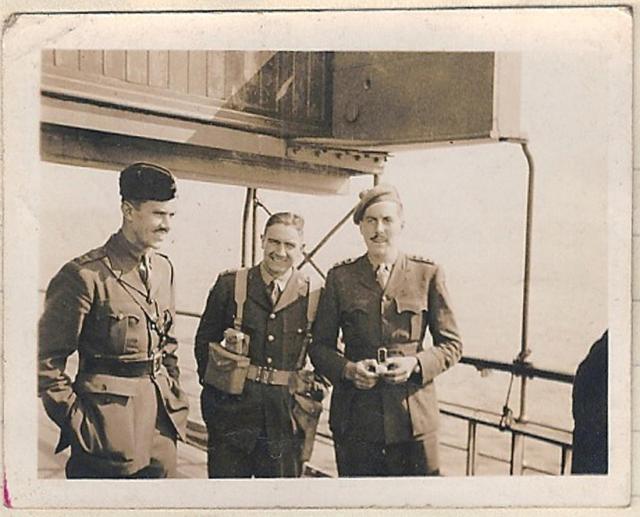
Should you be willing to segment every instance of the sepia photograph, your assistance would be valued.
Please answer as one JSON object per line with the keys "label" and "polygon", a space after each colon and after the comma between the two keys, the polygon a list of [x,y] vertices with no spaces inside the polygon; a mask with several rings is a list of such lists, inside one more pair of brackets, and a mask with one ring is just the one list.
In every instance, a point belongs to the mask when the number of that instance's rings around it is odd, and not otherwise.
{"label": "sepia photograph", "polygon": [[[4,308],[5,507],[32,508],[612,507],[628,505],[631,495],[631,297],[631,17],[626,10],[610,8],[447,11],[95,14],[17,16],[5,34],[4,69],[5,116],[4,213]],[[25,84],[6,109],[9,85]]]}

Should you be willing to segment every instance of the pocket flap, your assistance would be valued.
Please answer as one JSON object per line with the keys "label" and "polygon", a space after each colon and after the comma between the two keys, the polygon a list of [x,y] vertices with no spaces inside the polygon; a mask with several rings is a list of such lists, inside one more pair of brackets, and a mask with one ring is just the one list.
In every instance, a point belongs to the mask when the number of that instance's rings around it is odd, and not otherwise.
{"label": "pocket flap", "polygon": [[225,349],[220,343],[212,342],[209,346],[209,360],[214,364],[217,369],[225,371],[229,371],[239,367],[247,367],[250,361],[249,357],[231,352]]}
{"label": "pocket flap", "polygon": [[300,410],[310,418],[313,419],[317,419],[321,413],[323,409],[322,403],[311,398],[300,394],[294,394],[294,397],[296,405],[294,407],[294,414]]}
{"label": "pocket flap", "polygon": [[418,314],[428,309],[426,297],[410,297],[405,296],[401,297],[396,297],[395,299],[398,313],[402,312],[407,311]]}
{"label": "pocket flap", "polygon": [[95,374],[87,375],[79,374],[75,382],[75,387],[78,392],[99,393],[106,393],[124,396],[133,396],[137,394],[139,386],[139,379],[135,378],[118,377],[105,374]]}

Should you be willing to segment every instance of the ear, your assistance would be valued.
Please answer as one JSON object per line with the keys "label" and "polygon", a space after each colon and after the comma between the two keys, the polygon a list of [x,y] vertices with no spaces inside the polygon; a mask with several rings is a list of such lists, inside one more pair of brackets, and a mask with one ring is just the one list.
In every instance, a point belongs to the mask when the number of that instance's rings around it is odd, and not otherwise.
{"label": "ear", "polygon": [[261,234],[263,235],[260,235],[261,244],[261,248],[264,250],[265,249],[266,239],[265,234]]}
{"label": "ear", "polygon": [[121,204],[121,211],[125,220],[130,221],[131,219],[134,208],[132,204],[125,200],[123,200]]}

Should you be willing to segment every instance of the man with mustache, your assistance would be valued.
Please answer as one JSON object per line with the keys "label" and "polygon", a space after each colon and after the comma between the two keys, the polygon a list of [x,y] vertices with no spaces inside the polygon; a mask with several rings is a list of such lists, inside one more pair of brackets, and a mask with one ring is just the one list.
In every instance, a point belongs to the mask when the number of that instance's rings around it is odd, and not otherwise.
{"label": "man with mustache", "polygon": [[[46,292],[44,312],[39,323],[39,393],[48,416],[62,429],[56,453],[71,445],[71,454],[66,466],[67,478],[155,478],[176,476],[176,439],[185,437],[188,404],[186,395],[180,387],[176,353],[177,343],[172,334],[175,317],[173,267],[167,256],[157,252],[168,232],[175,212],[175,179],[169,170],[151,163],[135,163],[125,168],[120,175],[122,226],[105,244],[65,264],[51,281]],[[79,357],[78,373],[73,384],[65,371],[67,358],[77,350]]]}
{"label": "man with mustache", "polygon": [[[202,413],[208,430],[208,473],[210,478],[297,477],[302,473],[304,425],[297,421],[294,406],[294,386],[306,359],[306,342],[310,329],[312,299],[317,299],[318,291],[313,289],[309,279],[294,267],[302,258],[304,221],[299,215],[283,212],[268,217],[262,237],[263,260],[252,268],[220,274],[209,294],[195,339],[195,354],[198,366],[198,375],[203,388],[201,396]],[[223,342],[226,330],[231,329],[240,317],[241,324],[235,324],[236,330],[248,336],[248,355],[250,363],[243,388],[239,394],[226,392],[223,387],[207,383],[207,368],[212,359],[209,352],[211,344]],[[238,288],[241,272],[245,275],[244,288]]]}
{"label": "man with mustache", "polygon": [[[328,377],[334,385],[330,413],[330,427],[333,434],[339,476],[422,476],[439,474],[437,429],[439,412],[433,378],[460,360],[462,345],[452,311],[441,268],[430,260],[402,253],[396,245],[404,224],[402,203],[395,188],[389,185],[379,185],[360,194],[360,202],[353,215],[368,251],[358,259],[349,259],[333,267],[328,273],[325,290],[319,304],[310,356],[317,372]],[[338,336],[341,329],[345,353],[338,352]],[[434,346],[426,346],[424,341],[428,327]]]}

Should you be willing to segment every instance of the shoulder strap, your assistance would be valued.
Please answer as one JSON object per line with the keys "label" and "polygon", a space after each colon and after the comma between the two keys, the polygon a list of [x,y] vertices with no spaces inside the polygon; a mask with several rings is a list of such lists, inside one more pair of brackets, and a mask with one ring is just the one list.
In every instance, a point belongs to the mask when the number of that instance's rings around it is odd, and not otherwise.
{"label": "shoulder strap", "polygon": [[248,270],[247,268],[242,268],[237,271],[235,277],[235,286],[234,297],[236,305],[236,314],[234,320],[234,328],[239,331],[241,330],[243,315],[243,309],[247,296]]}
{"label": "shoulder strap", "polygon": [[307,300],[307,311],[306,315],[307,319],[306,336],[297,361],[296,362],[296,369],[300,369],[304,367],[304,363],[307,350],[312,338],[311,330],[315,319],[321,290],[316,286],[314,286],[311,280],[306,281],[308,285]]}
{"label": "shoulder strap", "polygon": [[309,288],[307,310],[307,325],[308,331],[310,331],[316,316],[319,300],[321,290],[318,288],[313,290],[313,286],[309,282]]}

